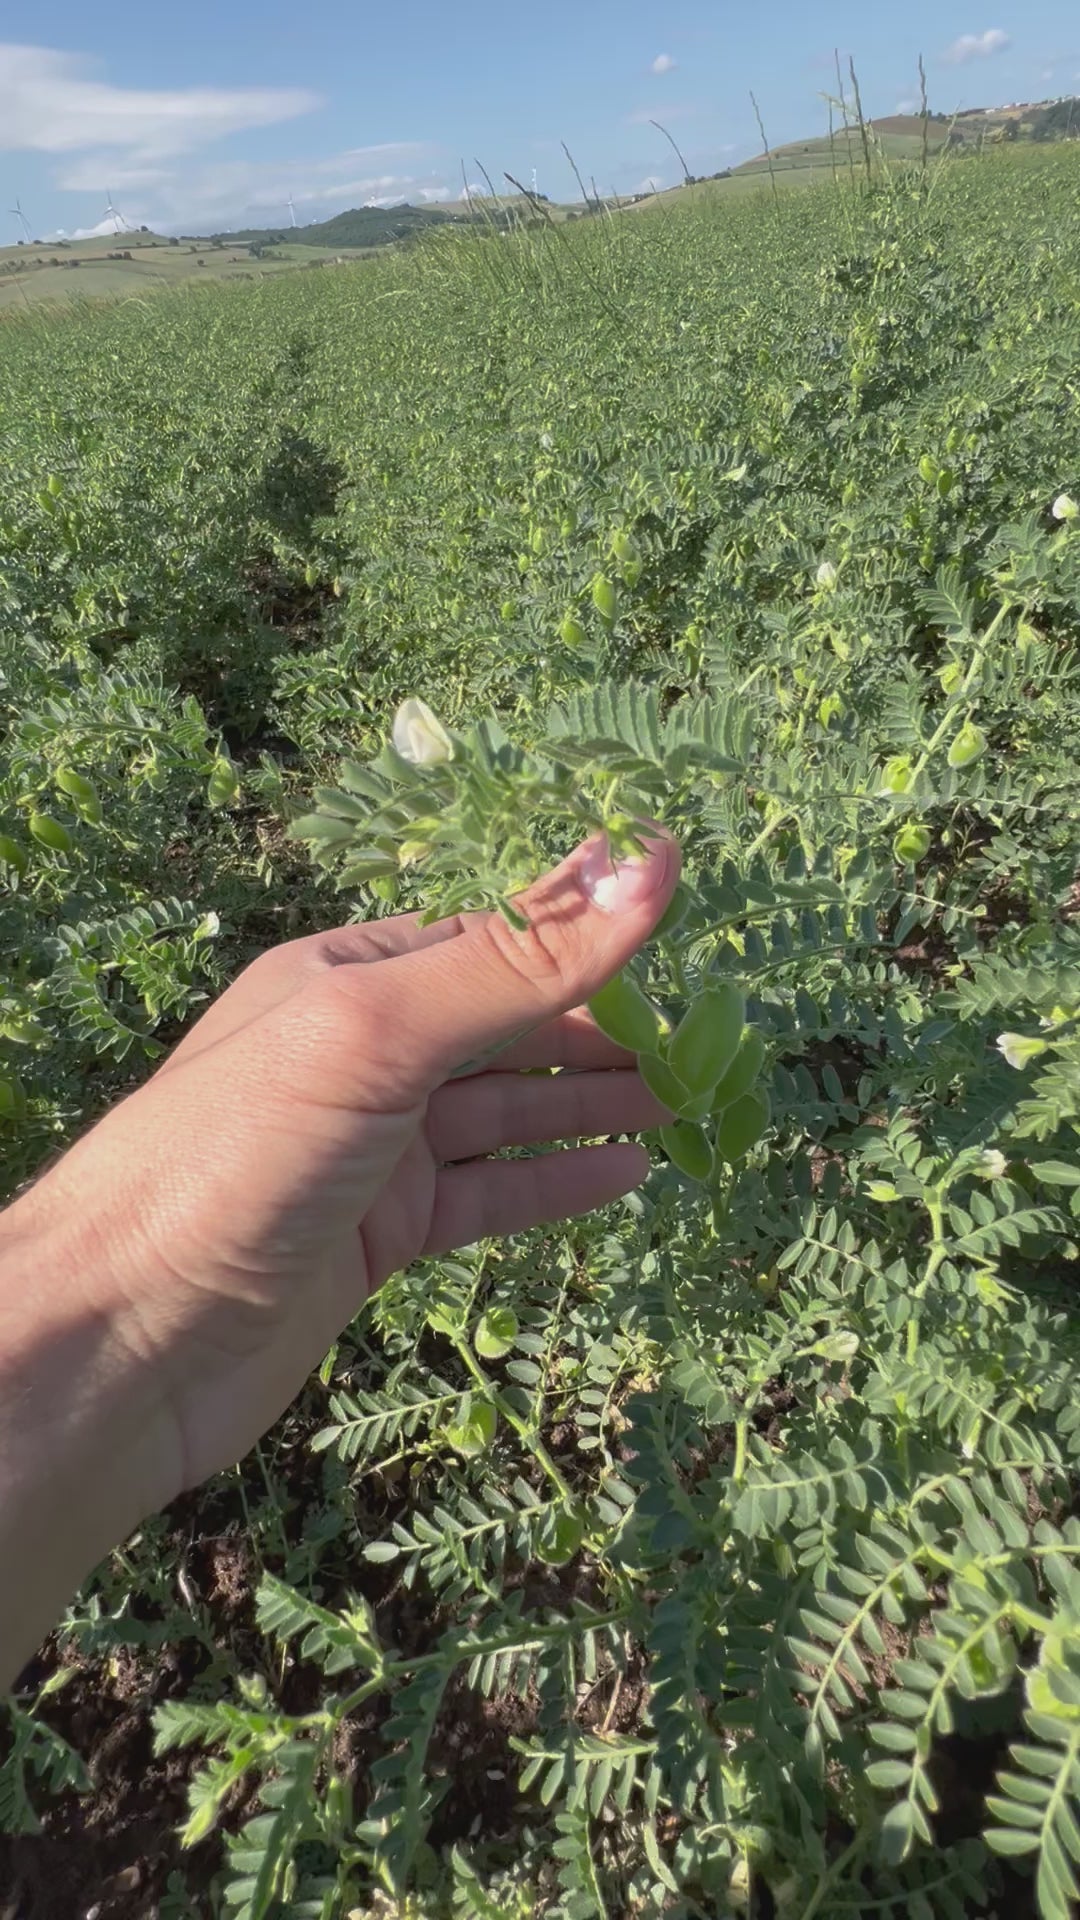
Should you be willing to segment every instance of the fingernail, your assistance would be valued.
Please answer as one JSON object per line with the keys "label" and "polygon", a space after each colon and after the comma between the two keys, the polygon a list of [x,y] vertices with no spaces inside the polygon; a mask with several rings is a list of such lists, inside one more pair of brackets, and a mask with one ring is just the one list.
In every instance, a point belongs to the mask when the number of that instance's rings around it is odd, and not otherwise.
{"label": "fingernail", "polygon": [[611,914],[624,913],[640,905],[654,894],[664,863],[652,855],[633,855],[616,862],[605,839],[599,839],[587,850],[579,871],[580,883],[589,900],[600,909]]}

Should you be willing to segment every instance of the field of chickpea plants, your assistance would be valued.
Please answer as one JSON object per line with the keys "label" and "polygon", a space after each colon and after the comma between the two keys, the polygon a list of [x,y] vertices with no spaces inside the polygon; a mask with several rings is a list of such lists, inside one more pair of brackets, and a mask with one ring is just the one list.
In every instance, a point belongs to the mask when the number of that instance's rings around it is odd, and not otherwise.
{"label": "field of chickpea plants", "polygon": [[499,907],[588,827],[659,817],[682,841],[685,879],[655,941],[595,1008],[673,1109],[642,1193],[587,1221],[421,1263],[380,1290],[256,1453],[141,1527],[90,1579],[0,1712],[0,1911],[19,1920],[346,1920],[562,1920],[1069,1917],[1080,1874],[1080,147],[983,157],[887,180],[489,238],[459,233],[360,269],[170,295],[81,316],[17,315],[0,326],[0,1151],[6,1193],[144,1075],[247,959],[292,934],[409,908]]}

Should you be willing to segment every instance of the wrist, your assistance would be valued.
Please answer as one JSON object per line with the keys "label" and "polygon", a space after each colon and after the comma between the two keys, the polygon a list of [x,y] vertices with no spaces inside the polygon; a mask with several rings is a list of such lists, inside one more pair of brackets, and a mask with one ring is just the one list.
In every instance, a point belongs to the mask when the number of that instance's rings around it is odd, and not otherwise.
{"label": "wrist", "polygon": [[0,1689],[32,1652],[78,1585],[106,1553],[176,1491],[169,1476],[168,1421],[153,1370],[137,1352],[130,1323],[121,1318],[107,1261],[85,1222],[71,1221],[55,1206],[48,1177],[0,1216]]}

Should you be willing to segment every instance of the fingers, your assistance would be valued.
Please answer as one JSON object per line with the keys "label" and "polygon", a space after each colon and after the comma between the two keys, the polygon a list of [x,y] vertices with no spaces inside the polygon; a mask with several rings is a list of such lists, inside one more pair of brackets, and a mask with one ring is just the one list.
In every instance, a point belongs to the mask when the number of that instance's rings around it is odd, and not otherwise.
{"label": "fingers", "polygon": [[422,1251],[428,1255],[441,1254],[487,1237],[513,1235],[543,1224],[581,1215],[611,1202],[637,1187],[648,1174],[649,1160],[643,1147],[622,1144],[576,1149],[518,1161],[485,1161],[444,1170],[439,1174],[428,1239]]}
{"label": "fingers", "polygon": [[593,1138],[608,1134],[641,1131],[664,1124],[671,1118],[634,1071],[563,1073],[548,1077],[501,1073],[450,1083],[433,1095],[428,1107],[427,1138],[436,1164],[473,1159],[505,1148],[573,1138]]}
{"label": "fingers", "polygon": [[486,1071],[500,1073],[547,1067],[556,1067],[574,1070],[629,1068],[635,1065],[635,1056],[610,1040],[601,1031],[586,1008],[581,1007],[548,1022],[492,1055],[486,1065]]}
{"label": "fingers", "polygon": [[456,917],[421,927],[419,914],[408,914],[363,924],[349,925],[288,941],[259,955],[194,1025],[158,1071],[164,1074],[180,1059],[186,1061],[240,1032],[290,998],[304,985],[336,966],[376,963],[459,936],[463,923]]}
{"label": "fingers", "polygon": [[335,995],[362,1000],[385,1039],[380,1065],[391,1072],[398,1098],[418,1100],[463,1065],[580,1005],[616,973],[650,934],[669,903],[679,875],[679,852],[669,835],[656,833],[645,855],[613,866],[605,837],[589,841],[520,898],[529,925],[518,931],[498,914],[472,916],[458,923],[457,935],[373,969],[336,967],[324,983]]}

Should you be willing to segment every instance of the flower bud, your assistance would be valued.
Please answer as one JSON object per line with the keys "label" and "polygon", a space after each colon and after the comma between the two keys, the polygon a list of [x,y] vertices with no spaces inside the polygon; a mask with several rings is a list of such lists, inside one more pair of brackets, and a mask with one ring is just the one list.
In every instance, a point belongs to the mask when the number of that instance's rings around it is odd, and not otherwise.
{"label": "flower bud", "polygon": [[449,761],[453,756],[453,740],[425,702],[417,697],[410,697],[401,704],[394,718],[392,730],[392,744],[402,758],[416,765],[431,765]]}
{"label": "flower bud", "polygon": [[1008,1066],[1020,1071],[1033,1059],[1039,1056],[1046,1050],[1047,1042],[1035,1036],[1027,1036],[1012,1032],[1005,1032],[998,1036],[996,1044]]}

